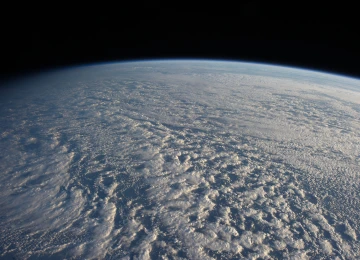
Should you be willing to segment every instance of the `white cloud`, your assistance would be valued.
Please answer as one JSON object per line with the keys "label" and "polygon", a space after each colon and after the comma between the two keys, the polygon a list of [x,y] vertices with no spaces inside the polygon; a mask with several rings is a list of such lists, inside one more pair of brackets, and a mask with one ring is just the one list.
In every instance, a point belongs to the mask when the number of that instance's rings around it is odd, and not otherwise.
{"label": "white cloud", "polygon": [[[1,126],[0,149],[0,205],[2,209],[0,216],[0,244],[4,246],[0,257],[13,256],[22,258],[50,255],[60,258],[69,257],[143,259],[166,257],[186,257],[192,259],[212,259],[218,256],[244,258],[256,257],[306,259],[308,253],[321,257],[355,258],[360,255],[359,232],[359,189],[360,119],[358,81],[302,71],[269,67],[264,71],[257,65],[221,63],[214,63],[219,69],[207,68],[207,63],[176,63],[172,65],[159,62],[146,67],[157,68],[157,72],[149,68],[142,70],[143,64],[123,64],[84,68],[52,75],[55,83],[60,77],[69,79],[67,83],[51,92],[55,85],[38,86],[45,91],[31,93],[1,106],[0,120],[5,123]],[[344,88],[338,87],[343,80]]]}

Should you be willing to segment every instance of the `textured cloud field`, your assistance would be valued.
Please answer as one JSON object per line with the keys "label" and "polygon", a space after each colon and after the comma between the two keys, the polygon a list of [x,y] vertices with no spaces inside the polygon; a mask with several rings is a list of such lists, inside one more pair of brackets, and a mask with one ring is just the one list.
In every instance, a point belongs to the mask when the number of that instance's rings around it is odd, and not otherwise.
{"label": "textured cloud field", "polygon": [[160,61],[101,65],[68,69],[21,81],[1,91],[0,106],[0,258],[9,259],[239,259],[352,259],[360,257],[360,81],[321,73],[255,64],[200,61]]}

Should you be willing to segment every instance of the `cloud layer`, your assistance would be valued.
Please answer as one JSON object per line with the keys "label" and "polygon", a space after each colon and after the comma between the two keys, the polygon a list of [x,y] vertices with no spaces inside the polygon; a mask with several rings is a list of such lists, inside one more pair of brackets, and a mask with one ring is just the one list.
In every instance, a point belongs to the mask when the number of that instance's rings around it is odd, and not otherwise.
{"label": "cloud layer", "polygon": [[182,259],[230,259],[327,258],[352,259],[360,256],[359,230],[360,204],[360,156],[360,81],[336,76],[286,68],[243,63],[178,61],[113,64],[76,68],[66,71],[61,71],[20,82],[6,93],[0,101],[0,173],[0,256],[24,259],[41,257],[91,259],[105,258],[110,259]]}

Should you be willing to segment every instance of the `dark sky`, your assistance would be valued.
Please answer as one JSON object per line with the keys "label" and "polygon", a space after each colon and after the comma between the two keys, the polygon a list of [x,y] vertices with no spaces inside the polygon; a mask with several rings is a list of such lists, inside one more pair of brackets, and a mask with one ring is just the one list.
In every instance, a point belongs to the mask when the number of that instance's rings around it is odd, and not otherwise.
{"label": "dark sky", "polygon": [[337,16],[323,9],[321,13],[309,10],[312,8],[292,6],[285,14],[283,10],[269,5],[252,4],[244,5],[232,14],[220,11],[212,13],[191,11],[180,12],[173,8],[168,8],[156,13],[145,8],[140,12],[132,12],[126,9],[113,11],[111,8],[97,13],[75,12],[71,13],[51,12],[44,14],[23,14],[13,23],[8,18],[2,18],[1,78],[18,77],[24,73],[39,72],[58,67],[88,63],[156,58],[197,58],[222,59],[264,62],[309,68],[360,77],[359,61],[360,55],[356,16],[352,17],[351,12],[345,15],[335,7],[331,11],[337,11]]}

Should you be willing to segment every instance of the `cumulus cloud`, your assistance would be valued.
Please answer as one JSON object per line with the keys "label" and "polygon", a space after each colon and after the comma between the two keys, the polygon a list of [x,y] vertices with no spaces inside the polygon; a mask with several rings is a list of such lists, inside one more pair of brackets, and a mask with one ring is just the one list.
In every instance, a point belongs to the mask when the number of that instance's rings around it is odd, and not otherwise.
{"label": "cumulus cloud", "polygon": [[285,258],[304,259],[313,257],[352,258],[360,256],[359,232],[359,169],[360,139],[359,132],[360,102],[359,81],[312,72],[250,64],[213,62],[165,62],[129,63],[77,68],[72,71],[57,72],[43,80],[32,80],[27,96],[13,96],[1,104],[0,171],[0,230],[1,257],[12,256],[22,258],[50,256],[61,258],[153,259],[164,258],[214,259],[222,258],[271,259]]}

